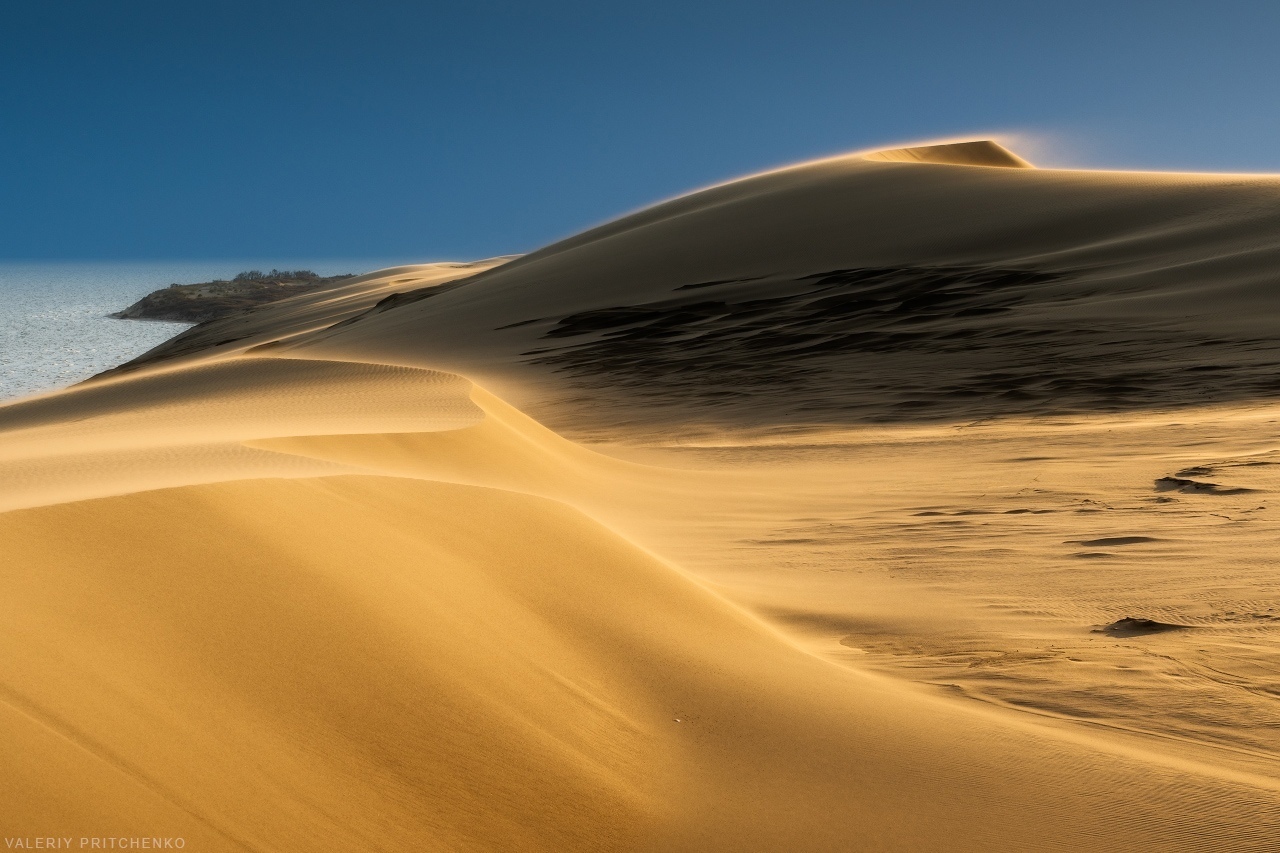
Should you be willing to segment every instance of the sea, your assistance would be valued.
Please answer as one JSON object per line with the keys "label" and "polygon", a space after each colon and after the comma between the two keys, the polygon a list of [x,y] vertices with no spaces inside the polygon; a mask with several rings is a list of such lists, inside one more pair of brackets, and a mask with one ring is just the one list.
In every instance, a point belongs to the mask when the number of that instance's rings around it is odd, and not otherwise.
{"label": "sea", "polygon": [[279,260],[244,260],[115,262],[0,262],[0,402],[69,386],[139,355],[188,328],[188,324],[114,319],[107,315],[123,309],[149,293],[173,283],[192,283],[231,278],[243,270],[308,269],[322,275],[357,274],[409,262],[403,259],[368,259]]}

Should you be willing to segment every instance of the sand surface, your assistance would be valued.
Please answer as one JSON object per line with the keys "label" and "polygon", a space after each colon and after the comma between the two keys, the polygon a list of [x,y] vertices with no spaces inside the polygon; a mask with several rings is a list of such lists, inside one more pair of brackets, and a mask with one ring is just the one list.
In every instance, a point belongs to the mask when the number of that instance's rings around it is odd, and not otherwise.
{"label": "sand surface", "polygon": [[96,382],[0,407],[1,742],[0,821],[6,836],[182,836],[193,850],[1280,850],[1280,598],[1273,497],[1280,484],[1274,270],[1280,247],[1280,178],[1044,171],[989,142],[858,154],[764,174],[671,200],[521,258],[397,268],[194,329]]}

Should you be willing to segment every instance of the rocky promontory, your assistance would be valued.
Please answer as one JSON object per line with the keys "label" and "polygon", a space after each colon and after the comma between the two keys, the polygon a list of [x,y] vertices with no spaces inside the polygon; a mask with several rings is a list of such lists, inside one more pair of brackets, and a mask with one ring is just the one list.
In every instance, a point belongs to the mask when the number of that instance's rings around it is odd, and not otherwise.
{"label": "rocky promontory", "polygon": [[112,314],[113,318],[199,323],[228,316],[241,311],[297,295],[335,286],[355,276],[351,274],[323,277],[309,270],[282,271],[273,269],[268,274],[255,270],[243,272],[231,279],[192,284],[174,284],[151,293],[122,311]]}

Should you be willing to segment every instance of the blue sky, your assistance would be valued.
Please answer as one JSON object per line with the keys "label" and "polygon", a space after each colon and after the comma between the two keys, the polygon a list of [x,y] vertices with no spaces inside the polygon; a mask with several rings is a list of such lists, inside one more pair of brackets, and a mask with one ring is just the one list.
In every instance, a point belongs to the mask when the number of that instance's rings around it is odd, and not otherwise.
{"label": "blue sky", "polygon": [[823,3],[532,3],[266,2],[6,0],[0,9],[0,259],[322,257],[470,258],[530,249],[640,206],[698,186],[788,162],[899,141],[994,132],[1023,135],[1026,156],[1047,165],[1280,172],[1280,3]]}

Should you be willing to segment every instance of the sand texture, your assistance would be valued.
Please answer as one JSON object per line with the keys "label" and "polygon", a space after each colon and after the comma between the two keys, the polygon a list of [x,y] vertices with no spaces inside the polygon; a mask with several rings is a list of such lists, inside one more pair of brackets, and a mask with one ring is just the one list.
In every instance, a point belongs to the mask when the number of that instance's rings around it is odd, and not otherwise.
{"label": "sand texture", "polygon": [[855,154],[758,175],[668,201],[522,257],[390,269],[200,326],[89,384],[0,406],[0,755],[0,824],[6,837],[183,836],[188,850],[1083,851],[1280,850],[1280,590],[1272,493],[1280,488],[1276,260],[1280,258],[1280,178],[1038,170],[993,142]]}

